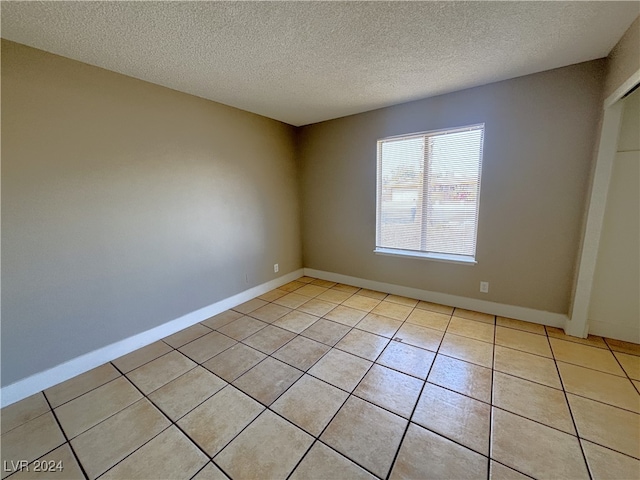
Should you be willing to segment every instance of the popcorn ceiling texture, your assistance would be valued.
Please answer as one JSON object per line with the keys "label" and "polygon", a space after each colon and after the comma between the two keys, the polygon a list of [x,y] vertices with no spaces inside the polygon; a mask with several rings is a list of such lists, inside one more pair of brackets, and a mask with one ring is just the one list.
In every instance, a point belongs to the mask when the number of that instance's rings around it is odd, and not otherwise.
{"label": "popcorn ceiling texture", "polygon": [[620,37],[640,12],[640,2],[622,2],[2,2],[2,37],[20,43],[299,126],[607,56]]}

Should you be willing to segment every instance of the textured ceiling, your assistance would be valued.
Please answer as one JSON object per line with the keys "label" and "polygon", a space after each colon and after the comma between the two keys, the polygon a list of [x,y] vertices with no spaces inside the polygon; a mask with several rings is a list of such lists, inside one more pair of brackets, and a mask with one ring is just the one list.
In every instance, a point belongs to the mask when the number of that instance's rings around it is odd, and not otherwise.
{"label": "textured ceiling", "polygon": [[640,2],[59,2],[1,2],[2,34],[4,38],[296,125],[303,125],[572,64],[606,56],[640,11]]}

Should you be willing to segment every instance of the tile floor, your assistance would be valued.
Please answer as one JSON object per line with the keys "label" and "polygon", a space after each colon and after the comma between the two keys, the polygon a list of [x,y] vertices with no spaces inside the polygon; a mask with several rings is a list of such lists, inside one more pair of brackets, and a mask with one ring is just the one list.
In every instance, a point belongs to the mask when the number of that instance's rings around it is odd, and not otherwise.
{"label": "tile floor", "polygon": [[[592,336],[585,340],[565,336],[561,330],[305,277],[1,410],[2,478],[221,479],[374,479],[461,479],[580,478],[639,479],[640,471],[640,346]],[[12,472],[20,459],[29,462],[29,470]]]}

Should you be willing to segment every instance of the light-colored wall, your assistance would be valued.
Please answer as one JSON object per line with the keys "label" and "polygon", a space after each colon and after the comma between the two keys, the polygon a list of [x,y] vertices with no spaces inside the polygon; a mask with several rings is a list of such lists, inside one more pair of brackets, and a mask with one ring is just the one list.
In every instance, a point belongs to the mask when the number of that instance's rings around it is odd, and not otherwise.
{"label": "light-colored wall", "polygon": [[[602,97],[604,61],[598,60],[423,100],[303,127],[299,134],[302,167],[303,259],[305,267],[399,285],[559,313],[568,313],[579,239]],[[373,255],[375,233],[376,140],[388,136],[472,124],[485,122],[485,140],[478,230],[477,265],[473,266]],[[490,294],[479,294],[480,280],[490,282]]]}
{"label": "light-colored wall", "polygon": [[279,262],[281,276],[302,267],[298,183],[293,126],[3,40],[2,56],[2,386],[156,326],[276,277],[272,265]]}
{"label": "light-colored wall", "polygon": [[610,183],[593,284],[589,313],[589,324],[591,333],[640,343],[640,182],[640,90],[636,90],[624,100],[624,108],[617,153],[613,163]]}
{"label": "light-colored wall", "polygon": [[640,69],[640,16],[638,16],[612,50],[607,58],[608,65],[604,91],[604,98],[608,97],[628,79],[632,75]]}

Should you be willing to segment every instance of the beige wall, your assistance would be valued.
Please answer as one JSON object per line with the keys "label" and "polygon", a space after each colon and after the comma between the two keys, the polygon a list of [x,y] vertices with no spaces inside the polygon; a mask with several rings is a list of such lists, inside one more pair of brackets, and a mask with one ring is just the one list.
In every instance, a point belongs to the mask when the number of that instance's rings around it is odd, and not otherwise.
{"label": "beige wall", "polygon": [[[378,281],[560,313],[568,313],[579,239],[602,97],[604,61],[598,60],[441,96],[303,127],[299,134],[302,168],[303,262],[306,267]],[[471,124],[485,122],[485,142],[478,230],[477,265],[473,266],[374,255],[375,231],[376,140],[388,136]],[[490,294],[479,294],[480,280],[490,281]]]}
{"label": "beige wall", "polygon": [[608,97],[628,79],[632,75],[640,69],[640,16],[638,16],[613,49],[607,58],[608,67],[607,76],[605,81],[604,98]]}
{"label": "beige wall", "polygon": [[280,263],[280,276],[301,267],[300,218],[293,127],[269,119],[2,40],[2,382],[3,386],[85,353],[146,330],[276,277],[272,264]]}
{"label": "beige wall", "polygon": [[589,312],[590,332],[618,339],[640,343],[640,217],[639,213],[640,201],[640,90],[637,90],[624,100],[624,108],[617,153],[614,159],[598,253]]}

